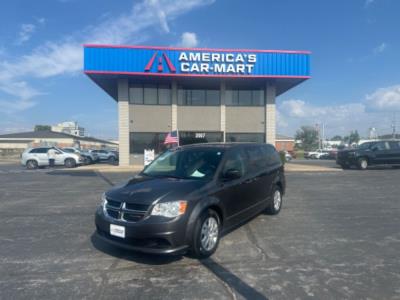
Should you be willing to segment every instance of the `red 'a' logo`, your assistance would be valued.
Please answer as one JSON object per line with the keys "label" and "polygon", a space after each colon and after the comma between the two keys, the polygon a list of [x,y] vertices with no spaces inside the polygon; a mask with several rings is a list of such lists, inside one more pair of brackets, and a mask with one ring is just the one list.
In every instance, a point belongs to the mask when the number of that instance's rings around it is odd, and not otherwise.
{"label": "red 'a' logo", "polygon": [[163,59],[164,59],[168,67],[170,73],[176,73],[176,69],[167,55],[163,51],[162,55],[158,55],[158,52],[155,52],[145,67],[144,71],[146,72],[150,72],[155,60],[156,60],[156,57],[158,62],[157,68],[157,72],[162,73],[163,71]]}

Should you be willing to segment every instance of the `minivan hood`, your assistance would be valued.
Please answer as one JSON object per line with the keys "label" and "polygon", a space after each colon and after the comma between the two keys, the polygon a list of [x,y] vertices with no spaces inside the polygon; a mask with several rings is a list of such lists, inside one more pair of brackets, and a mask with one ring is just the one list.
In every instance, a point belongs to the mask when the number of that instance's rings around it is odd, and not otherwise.
{"label": "minivan hood", "polygon": [[124,185],[113,188],[106,192],[106,197],[115,200],[130,203],[145,204],[150,205],[156,200],[161,199],[169,201],[178,200],[185,200],[189,194],[201,188],[207,184],[207,181],[200,180],[182,179],[165,177],[161,178],[144,176],[145,175],[137,175]]}

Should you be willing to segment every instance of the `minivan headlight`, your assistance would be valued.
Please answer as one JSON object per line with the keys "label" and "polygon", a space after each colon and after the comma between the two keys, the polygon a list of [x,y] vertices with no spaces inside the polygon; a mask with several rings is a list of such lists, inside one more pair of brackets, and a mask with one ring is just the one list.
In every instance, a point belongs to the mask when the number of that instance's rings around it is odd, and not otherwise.
{"label": "minivan headlight", "polygon": [[106,211],[107,199],[105,193],[103,193],[101,197],[101,206],[103,210],[104,213]]}
{"label": "minivan headlight", "polygon": [[151,215],[156,216],[162,216],[170,218],[172,218],[176,217],[185,213],[187,206],[187,201],[172,201],[170,202],[158,203],[154,206],[152,210]]}

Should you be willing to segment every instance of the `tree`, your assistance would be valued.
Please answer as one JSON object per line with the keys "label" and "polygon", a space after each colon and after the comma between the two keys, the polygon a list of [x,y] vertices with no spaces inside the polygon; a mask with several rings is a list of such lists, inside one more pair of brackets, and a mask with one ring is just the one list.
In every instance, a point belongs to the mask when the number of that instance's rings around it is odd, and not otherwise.
{"label": "tree", "polygon": [[359,134],[357,130],[350,132],[350,135],[344,137],[343,140],[346,143],[350,146],[354,143],[358,143],[360,139],[360,138]]}
{"label": "tree", "polygon": [[314,127],[308,126],[302,126],[301,129],[296,132],[295,139],[301,141],[302,147],[304,150],[309,151],[318,147],[318,132]]}
{"label": "tree", "polygon": [[338,135],[336,135],[330,139],[333,141],[342,141],[343,140],[342,136]]}
{"label": "tree", "polygon": [[35,131],[51,131],[51,126],[47,125],[35,125],[34,130]]}

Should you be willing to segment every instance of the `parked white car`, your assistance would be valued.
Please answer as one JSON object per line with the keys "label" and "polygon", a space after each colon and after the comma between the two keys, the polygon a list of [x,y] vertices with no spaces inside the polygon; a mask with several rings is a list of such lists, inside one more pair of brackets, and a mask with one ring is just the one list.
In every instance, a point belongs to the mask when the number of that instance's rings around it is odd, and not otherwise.
{"label": "parked white car", "polygon": [[326,150],[322,149],[317,149],[316,151],[312,151],[308,152],[307,157],[307,158],[316,159],[321,159],[323,157],[328,155],[329,154]]}
{"label": "parked white car", "polygon": [[286,162],[288,162],[292,160],[293,158],[291,154],[287,151],[285,151],[285,158]]}
{"label": "parked white car", "polygon": [[65,152],[58,148],[54,147],[40,147],[36,148],[29,148],[24,151],[21,156],[21,165],[25,166],[29,169],[35,169],[39,167],[49,166],[48,151],[52,148],[56,150],[56,155],[54,164],[59,166],[63,165],[68,168],[72,168],[77,166],[83,164],[84,160],[80,154],[74,153],[69,153]]}
{"label": "parked white car", "polygon": [[96,162],[100,159],[99,158],[97,154],[92,152],[79,149],[72,147],[66,147],[61,149],[64,150],[62,151],[69,153],[76,153],[80,155],[84,158],[84,162],[87,164],[91,164]]}

